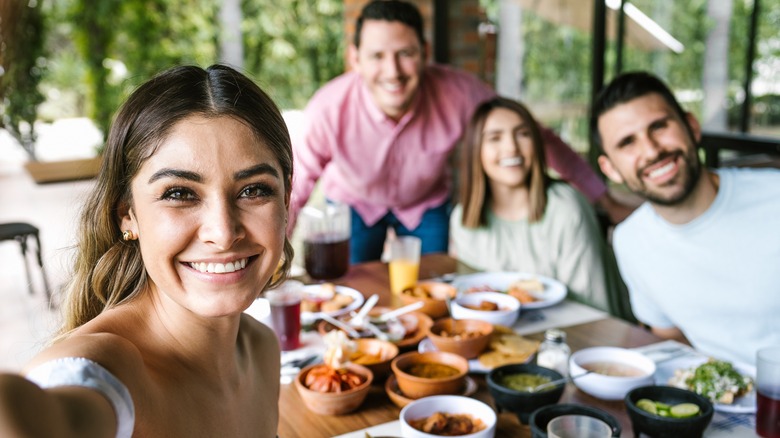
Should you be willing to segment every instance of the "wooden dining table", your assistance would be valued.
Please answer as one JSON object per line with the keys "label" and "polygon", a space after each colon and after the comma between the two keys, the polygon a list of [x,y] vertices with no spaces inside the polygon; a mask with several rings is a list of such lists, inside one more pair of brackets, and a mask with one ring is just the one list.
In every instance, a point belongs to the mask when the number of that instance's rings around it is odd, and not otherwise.
{"label": "wooden dining table", "polygon": [[[282,384],[279,403],[280,413],[279,434],[280,438],[305,437],[331,437],[393,421],[399,418],[400,408],[391,402],[385,391],[383,382],[377,382],[371,389],[364,403],[353,413],[335,416],[319,415],[308,411],[294,386],[290,384]],[[598,320],[582,324],[561,327],[567,334],[567,339],[572,351],[595,346],[614,346],[630,348],[656,343],[662,340],[643,328],[612,317],[607,316]],[[387,264],[380,262],[368,262],[351,266],[347,274],[333,283],[353,288],[367,296],[379,294],[379,305],[397,307],[397,298],[390,293]],[[577,389],[572,383],[568,383],[559,403],[575,403],[594,407],[608,412],[620,422],[623,436],[633,436],[630,422],[623,401],[606,401],[595,398]],[[420,279],[436,278],[445,274],[469,272],[469,269],[450,256],[443,254],[433,254],[421,256]],[[496,437],[531,437],[530,427],[522,425],[513,413],[499,412]],[[486,403],[496,409],[483,375],[472,374],[479,387],[473,397]],[[541,340],[544,333],[531,333],[526,338]]]}

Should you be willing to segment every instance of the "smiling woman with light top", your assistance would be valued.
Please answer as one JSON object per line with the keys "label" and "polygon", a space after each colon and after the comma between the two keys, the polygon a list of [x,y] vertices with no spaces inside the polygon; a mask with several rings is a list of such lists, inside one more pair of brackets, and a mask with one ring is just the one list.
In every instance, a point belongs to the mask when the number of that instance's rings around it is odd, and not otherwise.
{"label": "smiling woman with light top", "polygon": [[60,336],[24,369],[25,378],[11,374],[0,375],[0,436],[157,437],[229,436],[234,437],[275,437],[278,422],[279,346],[273,331],[242,312],[266,289],[286,277],[293,251],[285,235],[292,175],[292,153],[286,125],[273,101],[249,79],[227,66],[208,67],[179,67],[167,70],[138,88],[119,111],[110,133],[97,182],[86,203],[79,227],[73,275],[63,305],[65,316]]}
{"label": "smiling woman with light top", "polygon": [[553,180],[547,175],[544,146],[539,125],[525,106],[513,100],[497,97],[482,103],[475,111],[466,134],[460,157],[460,197],[450,219],[451,253],[461,261],[479,270],[527,272],[552,277],[566,284],[572,298],[622,317],[632,319],[625,288],[619,277],[613,255],[601,236],[593,209],[579,193],[563,182]]}

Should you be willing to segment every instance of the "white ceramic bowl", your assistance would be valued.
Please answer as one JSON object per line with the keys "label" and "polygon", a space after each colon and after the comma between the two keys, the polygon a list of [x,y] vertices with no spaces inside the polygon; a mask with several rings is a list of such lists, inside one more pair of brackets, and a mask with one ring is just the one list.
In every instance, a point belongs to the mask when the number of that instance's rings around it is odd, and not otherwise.
{"label": "white ceramic bowl", "polygon": [[[650,359],[641,353],[629,349],[614,347],[594,347],[577,351],[570,356],[569,371],[575,385],[581,390],[597,398],[608,400],[622,400],[629,391],[634,388],[653,384],[653,376],[656,370],[656,364]],[[603,374],[606,368],[613,372],[621,368],[624,372],[628,367],[637,375],[621,376]],[[589,368],[598,370],[584,375]]]}
{"label": "white ceramic bowl", "polygon": [[497,415],[491,407],[481,401],[468,397],[452,395],[441,395],[427,397],[413,401],[402,409],[400,415],[401,430],[403,438],[435,438],[439,436],[430,434],[417,430],[410,425],[408,421],[427,417],[437,412],[443,412],[453,414],[469,414],[473,417],[479,418],[485,424],[486,428],[478,432],[466,435],[461,435],[461,438],[494,438],[497,419]]}
{"label": "white ceramic bowl", "polygon": [[[462,295],[451,303],[451,309],[452,317],[456,319],[476,319],[486,321],[492,324],[510,327],[515,323],[520,314],[521,304],[516,298],[501,292],[475,292]],[[504,310],[489,311],[477,310],[466,307],[463,305],[472,305],[477,306],[484,301],[489,301],[497,304],[499,308]]]}

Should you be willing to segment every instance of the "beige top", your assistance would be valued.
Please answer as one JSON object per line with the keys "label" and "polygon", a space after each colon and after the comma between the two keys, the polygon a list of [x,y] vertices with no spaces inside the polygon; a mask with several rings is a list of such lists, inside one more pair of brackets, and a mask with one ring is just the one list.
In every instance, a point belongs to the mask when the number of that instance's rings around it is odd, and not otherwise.
{"label": "beige top", "polygon": [[474,268],[487,271],[509,271],[528,272],[551,277],[563,282],[568,287],[569,297],[614,314],[616,310],[610,296],[618,297],[625,293],[625,287],[620,279],[613,255],[602,237],[593,209],[577,191],[565,183],[555,181],[547,190],[548,201],[543,218],[538,222],[532,224],[525,220],[505,220],[498,217],[489,210],[487,216],[487,226],[479,228],[465,228],[462,224],[462,209],[460,205],[456,206],[451,216],[450,229],[451,248],[457,258]]}

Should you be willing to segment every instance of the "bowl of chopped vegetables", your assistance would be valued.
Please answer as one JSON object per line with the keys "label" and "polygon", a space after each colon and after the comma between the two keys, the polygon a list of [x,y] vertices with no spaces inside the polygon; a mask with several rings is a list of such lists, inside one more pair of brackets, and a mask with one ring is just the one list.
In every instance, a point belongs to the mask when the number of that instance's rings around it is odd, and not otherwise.
{"label": "bowl of chopped vegetables", "polygon": [[714,412],[713,405],[707,398],[688,390],[669,386],[651,385],[636,388],[630,391],[624,399],[628,414],[636,437],[643,433],[658,438],[695,437],[701,437],[711,420]]}
{"label": "bowl of chopped vegetables", "polygon": [[486,378],[489,391],[498,406],[504,410],[514,413],[523,424],[528,424],[530,414],[539,407],[557,403],[565,390],[565,382],[562,375],[554,370],[532,364],[511,364],[494,368]]}

